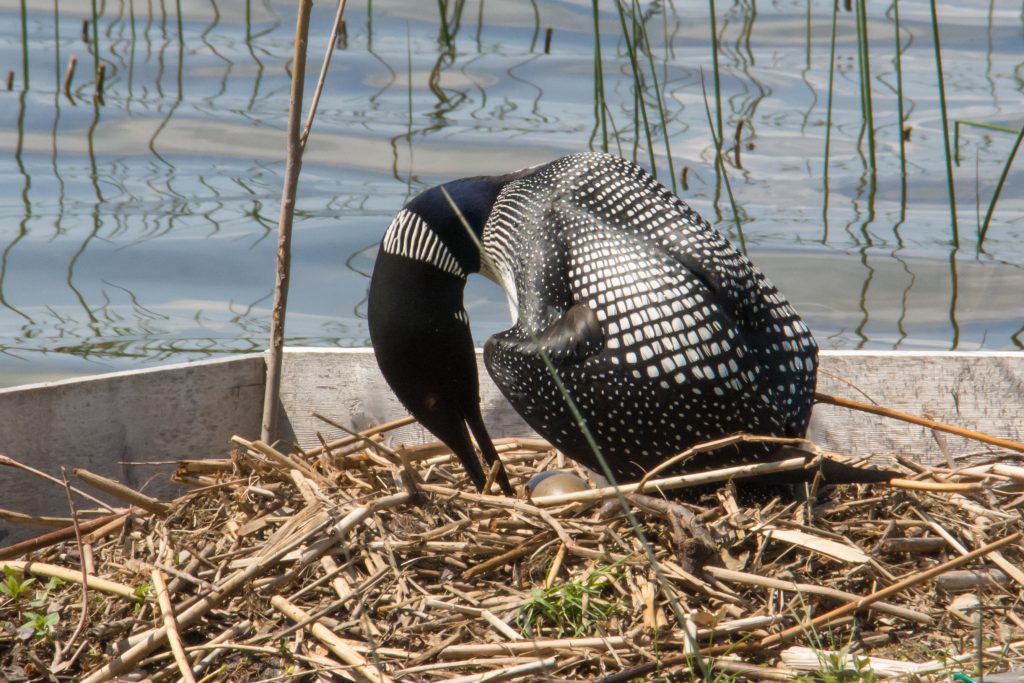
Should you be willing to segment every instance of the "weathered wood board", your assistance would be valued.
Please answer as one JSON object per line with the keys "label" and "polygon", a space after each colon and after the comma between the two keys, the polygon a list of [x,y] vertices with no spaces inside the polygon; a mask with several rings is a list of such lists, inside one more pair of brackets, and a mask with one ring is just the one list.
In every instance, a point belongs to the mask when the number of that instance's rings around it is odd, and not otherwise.
{"label": "weathered wood board", "polygon": [[[892,408],[1020,442],[1024,440],[1024,353],[822,352],[818,380],[819,392]],[[827,447],[852,456],[872,454],[882,461],[895,454],[911,456],[920,463],[937,464],[946,460],[932,430],[923,427],[829,405],[816,405],[810,436]],[[981,455],[994,449],[974,441],[948,434],[939,436],[952,458],[964,458],[973,454]]]}
{"label": "weathered wood board", "polygon": [[[59,478],[64,465],[73,484],[72,468],[81,467],[160,497],[176,496],[180,489],[168,480],[174,465],[132,465],[136,462],[172,462],[180,458],[223,457],[229,450],[228,440],[235,433],[258,435],[265,372],[262,354],[252,354],[244,357],[180,364],[145,370],[122,372],[0,390],[0,453]],[[0,507],[30,514],[69,515],[63,488],[11,467],[0,467]],[[41,532],[8,525],[0,520],[0,545]]]}
{"label": "weathered wood board", "polygon": [[[169,467],[129,464],[225,455],[231,434],[258,437],[264,378],[262,353],[232,358],[192,363],[0,390],[0,452],[59,477],[61,467],[83,467],[161,496],[175,495],[176,488],[166,482]],[[934,418],[1011,439],[1024,440],[1024,353],[832,352],[822,352],[818,390]],[[341,433],[312,415],[315,410],[341,423],[362,427],[406,414],[381,378],[371,350],[293,348],[286,351],[282,382],[282,438],[309,447],[317,444],[316,431],[331,439]],[[817,407],[812,437],[828,448],[850,455],[874,454],[881,463],[894,454],[910,455],[920,462],[941,462],[945,459],[931,430],[830,406]],[[37,478],[8,468],[0,468],[0,507],[36,514],[66,515],[64,491]],[[531,433],[486,375],[480,359],[481,397],[485,421],[494,437]],[[945,445],[953,457],[988,452],[985,446],[954,436],[944,436]],[[416,443],[432,438],[419,427],[408,427],[392,435],[395,443]],[[33,532],[0,523],[0,545]]]}
{"label": "weathered wood board", "polygon": [[[822,352],[818,391],[892,408],[1019,441],[1024,440],[1024,353],[828,352]],[[343,362],[333,350],[293,349],[285,358],[281,396],[292,430],[291,438],[304,447],[315,447],[317,429],[328,439],[342,434],[311,415],[314,410],[336,421],[361,427],[406,414],[380,377],[371,351],[361,350],[342,352]],[[930,429],[828,405],[818,405],[810,435],[827,448],[853,456],[872,454],[881,462],[896,454],[913,456],[920,461],[938,463],[945,460]],[[531,433],[518,415],[513,412],[487,376],[480,357],[480,392],[485,421],[493,437]],[[941,437],[953,457],[990,450],[979,443],[951,435]],[[415,443],[430,437],[422,428],[412,427],[394,433],[396,443]]]}
{"label": "weathered wood board", "polygon": [[[318,430],[328,439],[344,436],[343,432],[314,417],[314,411],[340,423],[362,428],[408,414],[385,383],[377,367],[372,351],[364,349],[340,350],[316,349],[292,349],[285,357],[282,370],[281,402],[290,431],[284,436],[305,448],[320,445],[315,435]],[[489,378],[483,365],[482,356],[478,354],[481,406],[483,417],[492,437],[534,434],[513,410]],[[435,438],[416,424],[396,431],[392,435],[394,443],[419,443]]]}

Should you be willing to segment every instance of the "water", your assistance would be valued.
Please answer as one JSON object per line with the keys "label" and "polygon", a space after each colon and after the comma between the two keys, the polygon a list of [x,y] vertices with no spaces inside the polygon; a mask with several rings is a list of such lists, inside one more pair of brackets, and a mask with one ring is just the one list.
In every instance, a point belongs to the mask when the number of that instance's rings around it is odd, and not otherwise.
{"label": "water", "polygon": [[[112,0],[90,3],[3,0],[0,4],[0,67],[13,69],[13,89],[0,94],[0,386],[263,349],[268,335],[294,20],[294,3],[209,0]],[[871,3],[867,13],[876,168],[869,173],[870,148],[862,110],[855,13],[839,9],[828,192],[823,181],[832,11],[829,2],[719,2],[715,13],[720,34],[720,95],[726,169],[742,222],[739,235],[726,188],[715,171],[715,152],[701,88],[703,74],[713,121],[717,114],[707,2],[643,3],[640,7],[664,104],[678,192],[749,253],[804,314],[824,348],[917,349],[1019,349],[1024,341],[1024,151],[1007,178],[982,251],[977,249],[978,230],[1016,134],[962,125],[955,168],[959,248],[952,232],[929,5],[919,0],[900,3],[907,176],[901,181],[892,9]],[[336,52],[300,179],[287,333],[288,344],[366,346],[365,295],[377,242],[393,214],[413,193],[451,177],[511,170],[581,150],[601,148],[603,134],[595,116],[594,38],[591,2],[449,1],[450,50],[443,39],[435,3],[351,2],[347,10],[347,43]],[[1018,2],[995,0],[961,9],[940,1],[941,42],[949,116],[1017,130],[1024,122],[1024,27]],[[634,129],[634,81],[614,4],[601,1],[600,25],[610,148],[652,167],[646,139]],[[476,277],[467,290],[467,305],[479,343],[509,323],[503,296],[493,285]],[[313,87],[335,9],[318,2],[313,14],[307,94]],[[668,185],[668,157],[646,56],[641,52],[657,171]],[[79,60],[69,96],[60,87],[71,55]],[[102,101],[94,98],[97,59],[107,66]],[[554,28],[550,54],[544,54],[544,29]],[[741,118],[740,159],[735,158],[734,133]],[[687,167],[687,190],[677,177]]]}

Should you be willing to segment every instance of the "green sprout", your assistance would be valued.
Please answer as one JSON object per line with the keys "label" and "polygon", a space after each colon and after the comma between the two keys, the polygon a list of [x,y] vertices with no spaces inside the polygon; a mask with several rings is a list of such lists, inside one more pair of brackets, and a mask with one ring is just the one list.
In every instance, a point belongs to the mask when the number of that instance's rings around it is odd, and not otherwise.
{"label": "green sprout", "polygon": [[29,586],[37,581],[33,578],[22,578],[19,572],[8,565],[3,568],[4,581],[0,581],[0,593],[10,597],[13,601],[17,601],[23,596],[27,594]]}
{"label": "green sprout", "polygon": [[531,637],[540,635],[543,629],[554,629],[560,637],[578,637],[588,633],[595,624],[608,618],[620,609],[620,603],[604,598],[604,593],[621,574],[615,573],[610,566],[593,571],[584,577],[543,589],[532,589],[530,598],[520,606],[516,621],[524,635]]}
{"label": "green sprout", "polygon": [[26,621],[18,630],[18,634],[23,640],[27,640],[34,635],[41,638],[51,636],[59,622],[59,614],[55,612],[41,613],[30,611],[26,611],[23,615]]}

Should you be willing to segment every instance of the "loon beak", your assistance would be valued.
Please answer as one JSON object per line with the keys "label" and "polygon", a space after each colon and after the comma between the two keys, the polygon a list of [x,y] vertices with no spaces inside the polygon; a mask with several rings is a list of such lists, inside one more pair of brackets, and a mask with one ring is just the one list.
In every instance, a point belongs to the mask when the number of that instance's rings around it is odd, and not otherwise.
{"label": "loon beak", "polygon": [[[487,477],[484,465],[490,467],[497,461],[498,468],[496,480],[503,493],[509,496],[514,495],[507,473],[502,464],[482,419],[478,404],[474,401],[472,405],[459,407],[457,397],[445,396],[434,391],[426,394],[420,407],[405,404],[421,424],[450,448],[462,464],[478,491],[483,492]],[[471,433],[483,456],[483,463],[477,453],[470,438]]]}

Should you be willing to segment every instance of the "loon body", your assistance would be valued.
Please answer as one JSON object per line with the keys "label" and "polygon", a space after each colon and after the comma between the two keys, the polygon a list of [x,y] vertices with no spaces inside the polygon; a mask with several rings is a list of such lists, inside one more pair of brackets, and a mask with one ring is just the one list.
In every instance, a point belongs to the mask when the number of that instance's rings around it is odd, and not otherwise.
{"label": "loon body", "polygon": [[[382,373],[408,410],[457,454],[479,489],[485,474],[468,438],[468,426],[488,463],[497,458],[480,416],[475,358],[462,293],[467,274],[478,271],[502,284],[509,298],[514,325],[486,341],[483,358],[492,379],[527,423],[567,455],[600,472],[596,456],[545,363],[546,355],[617,480],[635,479],[668,457],[698,443],[737,432],[802,437],[809,421],[816,379],[817,346],[804,322],[766,277],[690,207],[635,164],[608,154],[578,154],[505,176],[464,179],[428,190],[408,203],[385,233],[371,282],[368,314],[371,337]],[[709,454],[703,464],[767,455],[764,445],[752,444],[730,454]],[[511,491],[503,472],[498,480],[506,492]]]}

